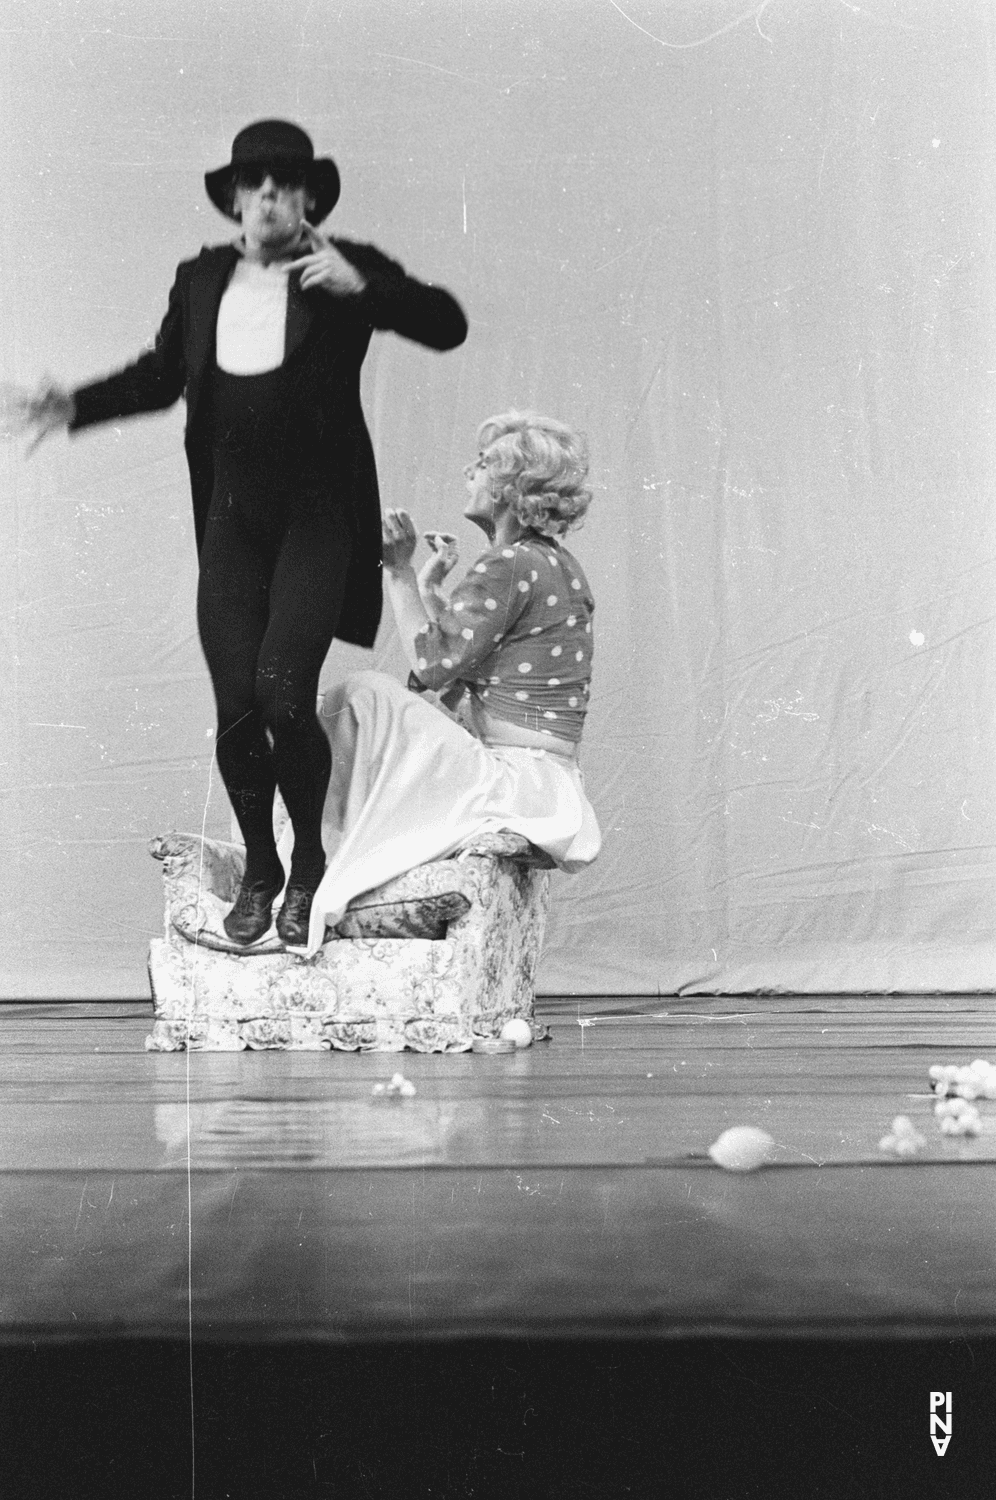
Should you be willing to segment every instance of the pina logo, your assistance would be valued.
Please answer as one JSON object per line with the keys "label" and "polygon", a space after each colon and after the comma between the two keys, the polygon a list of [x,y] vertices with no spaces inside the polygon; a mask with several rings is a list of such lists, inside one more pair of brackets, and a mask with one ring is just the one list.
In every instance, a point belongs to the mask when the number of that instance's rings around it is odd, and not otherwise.
{"label": "pina logo", "polygon": [[[952,1424],[952,1399],[950,1391],[944,1392],[931,1391],[930,1396],[930,1436],[937,1455],[943,1457],[951,1440]],[[939,1437],[938,1432],[945,1434]]]}

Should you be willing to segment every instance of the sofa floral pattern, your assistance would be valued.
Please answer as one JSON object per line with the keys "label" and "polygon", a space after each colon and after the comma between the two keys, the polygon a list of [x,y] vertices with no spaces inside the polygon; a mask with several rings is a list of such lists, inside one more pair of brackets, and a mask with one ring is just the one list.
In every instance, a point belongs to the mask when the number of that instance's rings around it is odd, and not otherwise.
{"label": "sofa floral pattern", "polygon": [[549,900],[549,859],[515,834],[485,834],[449,858],[426,864],[356,899],[317,955],[309,960],[286,952],[272,932],[250,950],[235,949],[224,933],[222,919],[234,897],[243,868],[243,852],[238,845],[175,833],[152,840],[149,850],[163,865],[166,909],[164,935],[150,944],[149,970],[156,1020],[145,1045],[151,1050],[317,1049],[450,1052],[469,1050],[476,1041],[496,1038],[508,1019],[527,1019],[535,1039],[544,1034],[534,1019],[534,983]]}

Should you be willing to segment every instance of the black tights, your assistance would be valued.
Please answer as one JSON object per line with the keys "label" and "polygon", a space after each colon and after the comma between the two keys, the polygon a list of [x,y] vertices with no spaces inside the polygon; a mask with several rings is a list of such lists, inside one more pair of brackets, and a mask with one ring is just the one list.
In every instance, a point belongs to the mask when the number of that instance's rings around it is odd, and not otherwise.
{"label": "black tights", "polygon": [[314,888],[325,867],[320,824],[331,768],[330,746],[316,716],[319,675],[338,623],[352,546],[352,530],[341,510],[295,516],[283,524],[253,525],[230,500],[211,509],[202,550],[198,598],[198,625],[217,704],[216,760],[246,844],[246,879],[278,884],[283,878],[273,834],[274,791],[279,788],[295,831],[290,880]]}

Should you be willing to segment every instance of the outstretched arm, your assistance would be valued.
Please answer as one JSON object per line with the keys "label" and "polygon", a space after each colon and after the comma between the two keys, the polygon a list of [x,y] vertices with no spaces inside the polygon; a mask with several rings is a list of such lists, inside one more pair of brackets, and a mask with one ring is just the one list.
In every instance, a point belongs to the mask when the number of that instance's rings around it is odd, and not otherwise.
{"label": "outstretched arm", "polygon": [[29,456],[48,435],[60,430],[72,431],[116,418],[169,407],[182,395],[187,380],[183,347],[182,278],[186,268],[181,266],[170,295],[167,311],[152,347],[129,366],[106,378],[71,390],[45,377],[34,392],[19,391],[0,404],[15,410],[3,412],[10,425],[15,415],[17,428],[35,432],[27,452]]}
{"label": "outstretched arm", "polygon": [[118,418],[166,408],[174,404],[183,393],[186,382],[186,370],[183,342],[183,280],[188,266],[181,266],[171,290],[167,310],[152,347],[132,363],[108,377],[81,387],[72,392],[74,411],[69,424],[70,431]]}

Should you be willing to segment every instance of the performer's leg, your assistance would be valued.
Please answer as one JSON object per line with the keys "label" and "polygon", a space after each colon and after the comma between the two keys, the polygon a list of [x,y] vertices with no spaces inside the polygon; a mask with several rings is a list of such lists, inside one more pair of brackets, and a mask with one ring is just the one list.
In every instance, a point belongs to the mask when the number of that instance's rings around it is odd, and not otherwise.
{"label": "performer's leg", "polygon": [[289,885],[314,892],[326,867],[320,826],[331,767],[330,745],[317,720],[316,705],[319,675],[339,620],[352,546],[352,528],[340,512],[292,522],[284,536],[270,588],[269,623],[259,652],[255,689],[258,708],[273,737],[273,763],[277,782],[295,832]]}
{"label": "performer's leg", "polygon": [[231,511],[209,520],[202,553],[198,595],[198,619],[201,641],[214,689],[218,718],[216,759],[246,846],[246,867],[243,886],[257,884],[277,894],[284,881],[273,837],[273,806],[276,781],[271,748],[256,700],[257,661],[269,618],[270,561]]}

